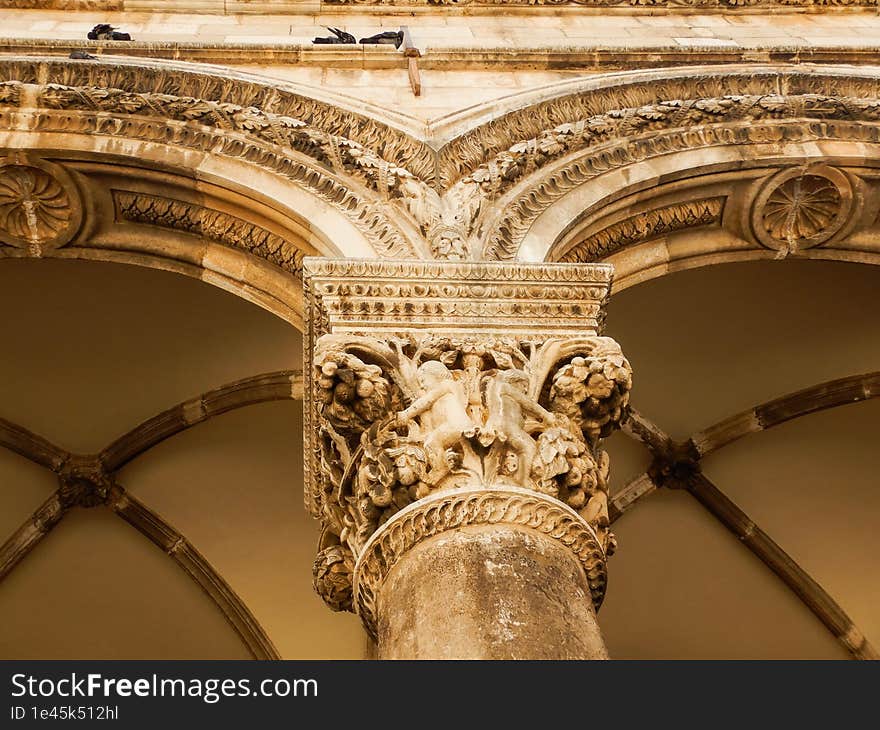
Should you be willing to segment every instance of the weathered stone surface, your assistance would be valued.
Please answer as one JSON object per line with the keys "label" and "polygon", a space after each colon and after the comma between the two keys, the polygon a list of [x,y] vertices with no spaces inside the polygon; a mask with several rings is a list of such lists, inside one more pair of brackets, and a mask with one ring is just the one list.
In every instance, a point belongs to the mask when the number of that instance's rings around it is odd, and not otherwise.
{"label": "weathered stone surface", "polygon": [[[314,584],[331,609],[356,611],[385,654],[380,614],[389,572],[408,562],[411,550],[465,528],[479,526],[483,535],[524,531],[541,536],[539,542],[518,539],[522,554],[518,576],[556,550],[563,550],[578,577],[545,574],[549,567],[536,567],[538,584],[551,580],[559,596],[570,593],[573,579],[580,587],[571,598],[599,608],[605,591],[605,560],[617,544],[608,528],[608,460],[600,441],[617,427],[626,410],[631,384],[631,368],[614,340],[598,335],[611,272],[603,266],[341,261],[307,259],[305,281],[309,311],[308,356],[312,363],[306,393],[307,503],[324,525]],[[423,656],[455,656],[472,644],[471,656],[507,656],[515,644],[522,656],[579,658],[602,655],[601,641],[587,632],[583,645],[563,637],[560,647],[539,651],[540,610],[566,614],[560,606],[545,607],[538,595],[513,608],[493,604],[476,635],[468,615],[457,623],[460,611],[478,617],[486,606],[455,607],[446,621],[455,625],[448,649],[426,648]],[[523,625],[523,644],[512,633],[507,648],[498,629],[511,609]],[[458,592],[453,576],[438,585],[438,612],[444,612],[446,590]],[[573,620],[594,616],[589,606],[569,615]],[[484,630],[495,637],[485,647],[474,637]],[[459,579],[477,579],[473,563]],[[496,558],[515,564],[510,548]],[[557,629],[565,636],[574,632],[572,624]]]}
{"label": "weathered stone surface", "polygon": [[416,545],[389,573],[378,602],[379,659],[603,659],[608,658],[590,599],[583,570],[569,550],[546,536],[523,527],[460,527]]}

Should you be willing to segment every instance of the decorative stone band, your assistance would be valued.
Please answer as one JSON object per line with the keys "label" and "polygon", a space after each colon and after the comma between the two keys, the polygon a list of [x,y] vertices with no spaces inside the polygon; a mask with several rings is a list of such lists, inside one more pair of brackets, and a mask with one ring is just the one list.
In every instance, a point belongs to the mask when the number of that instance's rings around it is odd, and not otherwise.
{"label": "decorative stone band", "polygon": [[505,525],[535,531],[559,542],[571,551],[582,565],[586,575],[594,607],[597,611],[603,600],[607,583],[606,558],[595,533],[588,523],[573,510],[555,499],[520,487],[500,485],[487,488],[440,493],[414,503],[397,513],[376,532],[366,544],[357,561],[354,573],[355,608],[370,635],[376,640],[377,625],[376,604],[378,594],[387,575],[411,548],[424,541],[448,531],[470,526]]}
{"label": "decorative stone band", "polygon": [[153,195],[114,190],[113,195],[117,219],[138,223],[153,225],[194,234],[218,243],[245,251],[269,262],[296,276],[301,277],[304,252],[289,241],[259,226],[230,214],[181,200]]}
{"label": "decorative stone band", "polygon": [[435,332],[454,333],[468,332],[514,334],[518,329],[533,332],[537,325],[544,336],[600,331],[602,309],[609,295],[613,269],[610,265],[534,264],[508,264],[497,262],[441,262],[306,258],[306,273],[311,282],[311,295],[325,314],[325,331],[316,334],[369,331],[374,337],[386,334],[397,336],[402,330],[425,329]]}

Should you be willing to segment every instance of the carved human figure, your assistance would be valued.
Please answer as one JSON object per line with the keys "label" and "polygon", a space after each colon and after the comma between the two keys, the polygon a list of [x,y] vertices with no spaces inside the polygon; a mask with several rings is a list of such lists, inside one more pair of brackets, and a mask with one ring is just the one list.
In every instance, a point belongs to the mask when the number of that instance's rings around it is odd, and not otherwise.
{"label": "carved human figure", "polygon": [[501,472],[507,476],[514,477],[517,473],[519,469],[520,458],[516,452],[512,450],[510,450],[505,453],[501,463]]}
{"label": "carved human figure", "polygon": [[435,258],[453,261],[463,261],[469,257],[469,249],[459,229],[451,226],[440,225],[429,233],[432,253]]}
{"label": "carved human figure", "polygon": [[397,414],[397,423],[408,426],[416,416],[422,416],[421,423],[424,440],[423,444],[431,470],[428,476],[430,483],[434,485],[451,470],[446,451],[459,443],[463,436],[470,437],[476,433],[476,427],[467,414],[467,397],[463,383],[455,380],[447,367],[439,361],[432,360],[424,363],[418,368],[418,381],[424,393],[406,409]]}
{"label": "carved human figure", "polygon": [[535,441],[525,428],[526,415],[536,418],[546,427],[554,423],[555,417],[527,395],[529,380],[527,375],[520,369],[503,370],[488,380],[486,395],[489,416],[485,426],[481,431],[481,442],[488,444],[494,439],[507,444],[518,458],[514,477],[519,484],[525,485],[535,454],[537,446]]}

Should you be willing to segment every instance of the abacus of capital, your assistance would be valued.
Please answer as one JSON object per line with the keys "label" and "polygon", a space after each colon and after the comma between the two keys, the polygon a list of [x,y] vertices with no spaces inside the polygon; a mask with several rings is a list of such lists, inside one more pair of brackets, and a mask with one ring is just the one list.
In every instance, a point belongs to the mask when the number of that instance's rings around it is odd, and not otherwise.
{"label": "abacus of capital", "polygon": [[306,259],[304,281],[308,325],[305,400],[306,503],[323,527],[314,573],[316,589],[332,609],[355,611],[377,644],[379,658],[578,659],[607,657],[596,617],[606,587],[606,559],[615,547],[607,510],[608,457],[600,445],[626,414],[632,371],[616,342],[600,335],[613,272],[609,265]]}

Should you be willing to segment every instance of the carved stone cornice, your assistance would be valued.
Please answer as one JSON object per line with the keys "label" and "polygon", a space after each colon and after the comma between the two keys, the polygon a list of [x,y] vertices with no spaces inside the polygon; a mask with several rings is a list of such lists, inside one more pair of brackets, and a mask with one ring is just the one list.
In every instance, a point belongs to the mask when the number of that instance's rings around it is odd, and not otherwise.
{"label": "carved stone cornice", "polygon": [[116,207],[117,219],[159,226],[189,233],[241,250],[270,262],[300,278],[302,272],[302,261],[305,255],[303,251],[281,237],[250,222],[224,212],[215,210],[186,201],[147,194],[113,190],[113,196]]}
{"label": "carved stone cornice", "polygon": [[505,525],[533,530],[558,541],[573,553],[582,566],[589,586],[594,608],[598,610],[604,598],[607,579],[605,550],[594,530],[577,512],[553,498],[514,486],[505,485],[488,489],[464,490],[430,496],[406,507],[381,526],[365,545],[349,578],[355,587],[354,606],[370,635],[376,640],[376,598],[383,581],[394,566],[412,547],[443,532],[467,526]]}
{"label": "carved stone cornice", "polygon": [[[684,9],[696,9],[701,12],[722,10],[728,12],[746,9],[773,9],[790,11],[796,8],[841,7],[861,8],[866,7],[876,7],[876,0],[322,0],[326,5],[344,5],[350,7],[377,5],[388,7],[437,5],[441,6],[498,7],[548,6],[552,7],[569,6],[586,6],[596,8],[608,8],[642,10],[664,8],[673,10]],[[18,0],[24,2],[68,2],[71,0]]]}
{"label": "carved stone cornice", "polygon": [[518,107],[469,129],[465,119],[429,125],[424,140],[401,124],[389,125],[280,84],[277,88],[243,76],[224,77],[185,65],[152,61],[143,66],[129,61],[75,63],[58,59],[6,60],[0,60],[0,124],[16,128],[115,136],[182,147],[233,158],[268,169],[313,192],[357,225],[380,256],[413,258],[511,260],[534,220],[565,193],[610,170],[673,152],[731,144],[756,145],[794,139],[880,140],[880,79],[871,71],[807,70],[768,66],[639,73],[613,82],[586,81],[559,85],[559,94]]}
{"label": "carved stone cornice", "polygon": [[[401,523],[411,545],[434,533],[466,524],[519,524],[555,536],[575,550],[571,529],[580,534],[578,546],[590,542],[588,576],[598,603],[605,574],[593,569],[615,548],[607,513],[608,459],[600,442],[616,428],[626,412],[632,372],[617,343],[598,334],[611,281],[611,267],[599,265],[397,262],[306,258],[304,282],[309,321],[305,415],[306,503],[325,526],[314,574],[316,587],[332,609],[353,609],[352,570],[374,535],[406,508],[435,498],[458,507],[407,512],[420,515],[416,533],[408,520]],[[466,490],[492,491],[514,487],[515,497],[458,499]],[[567,526],[557,534],[559,512],[546,511],[547,504],[564,508],[588,530]],[[369,628],[372,612],[369,590],[358,598]],[[389,538],[399,548],[398,531]],[[379,542],[382,552],[390,550],[389,543]],[[428,530],[425,520],[440,519]]]}
{"label": "carved stone cornice", "polygon": [[477,327],[481,334],[510,335],[512,326],[531,333],[538,330],[545,335],[602,331],[603,308],[609,294],[613,269],[608,265],[576,266],[482,262],[443,263],[412,261],[343,260],[310,258],[307,266],[311,288],[308,298],[316,337],[330,333],[367,333],[379,336],[395,335],[408,328],[453,334],[473,334]]}
{"label": "carved stone cornice", "polygon": [[[880,76],[866,69],[837,66],[799,67],[788,64],[765,65],[740,64],[730,67],[704,66],[692,69],[675,69],[622,74],[616,79],[587,79],[555,84],[555,93],[536,94],[534,100],[526,94],[512,110],[507,103],[487,122],[467,125],[467,116],[447,129],[436,124],[434,132],[446,139],[438,154],[439,183],[447,188],[521,142],[524,146],[521,152],[541,153],[540,145],[530,140],[541,140],[557,127],[608,115],[604,123],[617,126],[617,132],[630,137],[634,130],[627,126],[627,120],[641,125],[637,112],[656,105],[660,107],[655,121],[667,129],[687,125],[686,115],[713,111],[714,106],[724,115],[726,109],[740,108],[737,99],[742,96],[774,99],[779,96],[818,95],[835,99],[847,97],[868,100],[880,99]],[[826,110],[830,118],[848,119],[847,111],[839,107]],[[777,118],[791,117],[784,104],[776,108]],[[676,107],[670,115],[661,108],[668,103]],[[730,104],[706,103],[730,97]],[[559,152],[550,144],[549,154]],[[685,124],[669,124],[680,118]],[[702,120],[712,121],[711,113]]]}
{"label": "carved stone cornice", "polygon": [[[228,69],[208,68],[194,64],[140,59],[110,58],[84,63],[51,56],[0,59],[0,80],[25,84],[105,90],[104,94],[88,95],[78,101],[87,109],[96,107],[101,96],[106,96],[105,104],[151,115],[176,117],[185,112],[184,119],[200,119],[211,125],[214,112],[225,129],[234,129],[238,124],[273,142],[279,134],[286,137],[284,117],[299,121],[293,128],[318,131],[376,150],[388,146],[388,157],[410,160],[407,168],[420,179],[430,180],[434,169],[434,155],[425,143],[400,128],[344,105],[342,99],[324,100],[308,94],[315,91],[278,81],[270,81]],[[71,94],[59,87],[61,101]],[[266,129],[276,121],[275,129]]]}

